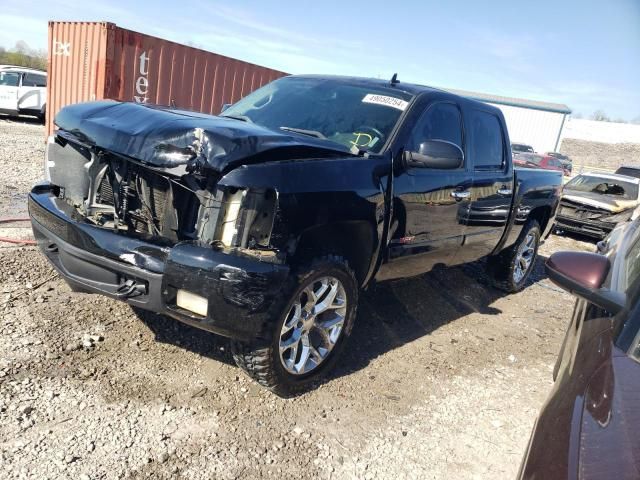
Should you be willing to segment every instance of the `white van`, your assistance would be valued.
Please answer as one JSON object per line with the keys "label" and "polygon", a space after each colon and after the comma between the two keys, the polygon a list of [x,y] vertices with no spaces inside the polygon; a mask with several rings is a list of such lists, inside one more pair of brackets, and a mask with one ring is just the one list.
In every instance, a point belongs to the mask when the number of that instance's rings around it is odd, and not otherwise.
{"label": "white van", "polygon": [[47,73],[44,71],[23,67],[9,66],[4,65],[0,67],[0,113],[15,115],[30,115],[38,117],[42,121],[44,120],[46,108],[46,95]]}

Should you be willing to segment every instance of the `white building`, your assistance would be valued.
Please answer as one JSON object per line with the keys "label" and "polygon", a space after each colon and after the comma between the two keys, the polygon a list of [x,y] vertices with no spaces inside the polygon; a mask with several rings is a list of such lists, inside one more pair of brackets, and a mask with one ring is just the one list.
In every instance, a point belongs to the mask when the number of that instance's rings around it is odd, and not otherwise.
{"label": "white building", "polygon": [[566,117],[572,112],[566,105],[494,95],[458,90],[446,89],[455,94],[488,103],[498,108],[503,112],[509,132],[509,136],[512,143],[524,143],[532,146],[536,152],[544,153],[559,150],[562,133]]}

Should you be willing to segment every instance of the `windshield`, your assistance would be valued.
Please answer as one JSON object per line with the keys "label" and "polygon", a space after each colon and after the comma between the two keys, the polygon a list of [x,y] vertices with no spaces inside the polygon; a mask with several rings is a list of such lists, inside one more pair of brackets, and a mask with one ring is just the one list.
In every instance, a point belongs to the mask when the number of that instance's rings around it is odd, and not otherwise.
{"label": "windshield", "polygon": [[566,184],[564,189],[567,190],[582,192],[588,192],[614,196],[629,200],[637,200],[638,196],[638,184],[611,178],[586,175],[579,175]]}
{"label": "windshield", "polygon": [[404,92],[377,87],[354,85],[339,80],[316,78],[286,77],[269,84],[254,92],[227,109],[220,115],[250,122],[275,130],[324,139],[334,142],[349,148],[355,146],[378,154],[413,96]]}
{"label": "windshield", "polygon": [[0,72],[0,86],[19,86],[19,73],[11,72]]}

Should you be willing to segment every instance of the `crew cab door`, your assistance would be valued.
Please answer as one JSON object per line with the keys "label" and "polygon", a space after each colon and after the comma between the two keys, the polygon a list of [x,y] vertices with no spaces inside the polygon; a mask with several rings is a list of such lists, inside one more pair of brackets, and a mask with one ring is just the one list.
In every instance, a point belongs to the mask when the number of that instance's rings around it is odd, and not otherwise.
{"label": "crew cab door", "polygon": [[[430,270],[437,263],[448,264],[454,258],[462,242],[465,226],[460,220],[461,213],[467,210],[471,193],[471,175],[465,162],[457,169],[442,169],[409,167],[396,169],[393,186],[393,214],[390,227],[390,238],[387,263],[381,267],[377,276],[379,280],[416,275]],[[419,117],[404,146],[404,151],[417,152],[423,142],[430,140],[442,140],[455,144],[464,151],[464,139],[462,117],[459,105],[449,100],[430,103]]]}
{"label": "crew cab door", "polygon": [[465,226],[463,247],[459,251],[454,263],[464,263],[476,260],[488,255],[496,248],[508,224],[514,189],[514,176],[508,146],[508,137],[504,123],[493,111],[486,111],[476,107],[469,107],[465,112],[465,124],[468,135],[468,162],[473,171],[473,178],[470,201],[467,210],[460,220]]}
{"label": "crew cab door", "polygon": [[21,74],[17,72],[12,72],[0,71],[0,110],[7,112],[17,112],[18,95],[21,77]]}

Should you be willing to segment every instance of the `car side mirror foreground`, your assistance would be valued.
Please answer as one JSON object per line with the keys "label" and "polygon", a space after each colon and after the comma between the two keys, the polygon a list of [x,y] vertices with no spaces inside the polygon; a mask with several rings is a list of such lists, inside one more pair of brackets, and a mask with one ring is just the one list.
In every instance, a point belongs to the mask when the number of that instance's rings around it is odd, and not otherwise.
{"label": "car side mirror foreground", "polygon": [[555,284],[572,294],[579,296],[613,314],[619,313],[625,306],[625,295],[602,287],[611,267],[610,260],[601,254],[582,252],[557,252],[548,259],[545,265],[546,273]]}
{"label": "car side mirror foreground", "polygon": [[415,152],[405,151],[403,159],[406,168],[422,168],[445,169],[456,169],[463,165],[464,155],[461,149],[456,144],[441,140],[430,140],[420,144],[419,151]]}

